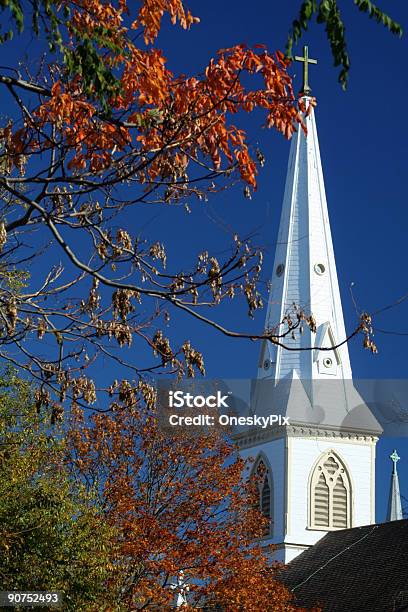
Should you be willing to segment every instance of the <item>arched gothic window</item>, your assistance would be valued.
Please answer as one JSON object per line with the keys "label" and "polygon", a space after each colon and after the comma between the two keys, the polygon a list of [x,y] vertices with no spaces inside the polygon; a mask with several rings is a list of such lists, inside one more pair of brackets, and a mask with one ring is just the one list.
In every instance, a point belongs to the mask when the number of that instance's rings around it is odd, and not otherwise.
{"label": "arched gothic window", "polygon": [[253,475],[256,479],[259,495],[259,508],[264,516],[269,520],[269,525],[266,527],[264,535],[272,535],[273,527],[273,492],[271,472],[267,466],[265,461],[261,458],[256,463],[253,471]]}
{"label": "arched gothic window", "polygon": [[314,468],[310,482],[310,527],[320,529],[342,529],[351,527],[351,487],[350,478],[346,468],[342,461],[334,452],[330,451],[322,456]]}

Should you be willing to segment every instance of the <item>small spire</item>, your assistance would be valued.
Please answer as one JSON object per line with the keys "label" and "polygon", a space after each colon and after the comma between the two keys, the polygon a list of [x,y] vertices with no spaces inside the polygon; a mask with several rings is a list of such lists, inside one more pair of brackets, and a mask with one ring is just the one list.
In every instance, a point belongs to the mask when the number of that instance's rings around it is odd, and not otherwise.
{"label": "small spire", "polygon": [[393,474],[396,474],[397,472],[397,463],[400,459],[396,450],[394,449],[393,453],[390,456],[390,458],[393,462]]}
{"label": "small spire", "polygon": [[303,62],[303,85],[300,93],[305,95],[310,96],[312,91],[309,85],[309,80],[308,76],[309,70],[309,64],[317,64],[317,60],[309,58],[308,46],[306,44],[304,47],[304,53],[303,57],[295,56],[295,61]]}
{"label": "small spire", "polygon": [[403,517],[399,483],[397,468],[397,464],[400,458],[395,448],[390,457],[393,463],[393,469],[391,477],[391,483],[389,500],[388,507],[387,517],[387,521],[401,520]]}

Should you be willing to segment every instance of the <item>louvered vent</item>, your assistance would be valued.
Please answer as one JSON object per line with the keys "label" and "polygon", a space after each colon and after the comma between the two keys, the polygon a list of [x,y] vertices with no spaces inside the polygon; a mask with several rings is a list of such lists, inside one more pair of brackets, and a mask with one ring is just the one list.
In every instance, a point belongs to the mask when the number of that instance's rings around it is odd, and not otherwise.
{"label": "louvered vent", "polygon": [[336,483],[333,489],[333,527],[340,528],[347,528],[347,490],[343,483],[341,476],[339,475]]}
{"label": "louvered vent", "polygon": [[323,473],[321,473],[318,481],[315,487],[315,495],[314,504],[315,522],[316,526],[329,527],[329,489],[326,483]]}
{"label": "louvered vent", "polygon": [[271,516],[271,495],[269,483],[266,477],[262,488],[261,497],[261,510],[265,517],[270,518]]}
{"label": "louvered vent", "polygon": [[261,492],[261,499],[260,497],[261,505],[261,510],[263,514],[270,522],[265,526],[264,533],[265,536],[270,534],[271,526],[271,493],[269,483],[267,476],[266,475]]}
{"label": "louvered vent", "polygon": [[317,465],[312,477],[311,501],[312,505],[311,512],[311,527],[333,529],[343,529],[351,526],[350,515],[350,508],[351,504],[350,493],[350,480],[346,470],[341,461],[332,452],[323,456]]}
{"label": "louvered vent", "polygon": [[259,506],[258,506],[262,513],[269,521],[265,529],[264,535],[271,535],[273,530],[273,500],[272,495],[273,489],[270,471],[262,460],[259,460],[255,471],[259,493]]}

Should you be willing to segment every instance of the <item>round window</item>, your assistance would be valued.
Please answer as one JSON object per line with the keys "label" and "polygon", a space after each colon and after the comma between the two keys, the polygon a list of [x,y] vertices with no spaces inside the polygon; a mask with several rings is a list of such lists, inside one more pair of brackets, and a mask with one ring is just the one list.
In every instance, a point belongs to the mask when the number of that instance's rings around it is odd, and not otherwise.
{"label": "round window", "polygon": [[324,274],[325,270],[325,268],[324,264],[320,263],[316,263],[314,267],[315,272],[319,275],[320,275]]}
{"label": "round window", "polygon": [[279,264],[276,269],[276,274],[278,277],[282,276],[282,275],[284,271],[284,264]]}
{"label": "round window", "polygon": [[326,357],[325,359],[324,357],[323,363],[326,368],[328,368],[332,367],[333,363],[331,358],[330,357]]}
{"label": "round window", "polygon": [[263,366],[265,370],[269,369],[270,365],[270,360],[268,359],[266,359],[263,364]]}

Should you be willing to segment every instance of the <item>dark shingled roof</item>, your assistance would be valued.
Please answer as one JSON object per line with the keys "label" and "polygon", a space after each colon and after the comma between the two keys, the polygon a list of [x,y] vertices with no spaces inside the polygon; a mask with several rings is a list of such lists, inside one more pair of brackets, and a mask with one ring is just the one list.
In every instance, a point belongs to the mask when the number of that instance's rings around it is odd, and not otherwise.
{"label": "dark shingled roof", "polygon": [[281,579],[295,595],[298,603],[308,608],[319,603],[324,612],[400,612],[408,610],[408,520],[401,520],[330,532],[315,545],[293,560],[282,573]]}

